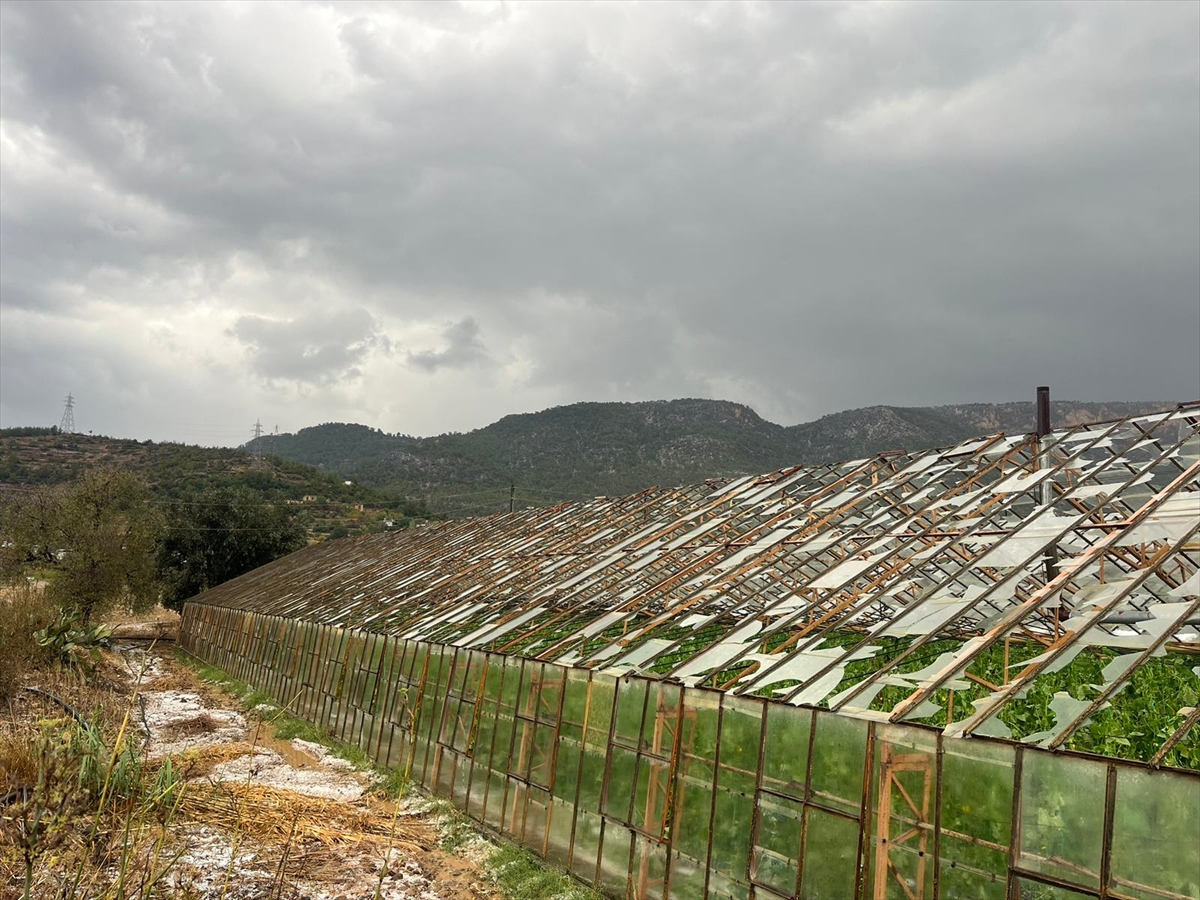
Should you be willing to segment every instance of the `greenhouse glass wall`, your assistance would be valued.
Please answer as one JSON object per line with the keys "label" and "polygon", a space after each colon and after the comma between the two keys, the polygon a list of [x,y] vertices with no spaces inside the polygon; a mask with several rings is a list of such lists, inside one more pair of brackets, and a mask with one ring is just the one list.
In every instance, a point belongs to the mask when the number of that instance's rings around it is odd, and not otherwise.
{"label": "greenhouse glass wall", "polygon": [[183,646],[452,801],[472,817],[617,898],[1193,898],[1200,893],[1200,411],[1194,407],[1036,436],[995,436],[928,453],[898,454],[426,527],[404,533],[315,545],[195,598],[184,607]]}

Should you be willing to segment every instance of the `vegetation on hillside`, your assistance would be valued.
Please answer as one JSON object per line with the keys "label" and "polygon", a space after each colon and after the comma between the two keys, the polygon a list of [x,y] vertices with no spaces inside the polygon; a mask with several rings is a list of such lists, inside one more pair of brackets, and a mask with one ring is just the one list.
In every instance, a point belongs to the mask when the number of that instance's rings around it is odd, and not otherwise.
{"label": "vegetation on hillside", "polygon": [[46,598],[59,609],[59,617],[46,641],[75,644],[96,616],[117,608],[137,613],[160,603],[178,609],[186,599],[303,547],[308,539],[298,507],[271,503],[247,489],[222,489],[189,495],[189,499],[159,505],[149,501],[146,489],[129,471],[98,467],[74,483],[27,488],[15,493],[0,509],[0,583],[44,583]]}
{"label": "vegetation on hillside", "polygon": [[425,506],[395,494],[298,462],[254,454],[244,449],[218,448],[61,433],[56,429],[17,428],[0,430],[0,501],[33,487],[73,483],[95,468],[112,468],[132,473],[145,487],[148,504],[175,513],[212,491],[241,491],[273,504],[288,506],[312,537],[358,534],[403,527],[433,515]]}
{"label": "vegetation on hillside", "polygon": [[[730,402],[693,399],[636,403],[582,403],[508,417],[470,433],[424,438],[389,434],[363,425],[331,423],[261,438],[249,446],[365,484],[419,498],[442,513],[470,515],[506,510],[511,500],[519,507],[605,495],[622,495],[655,486],[695,483],[711,478],[764,472],[787,466],[853,459],[887,450],[909,450],[948,445],[991,432],[1025,433],[1034,427],[1033,403],[983,404],[929,408],[872,407],[833,414],[809,423],[785,427],[766,421],[747,406]],[[1170,407],[1170,403],[1098,403],[1056,402],[1052,418],[1060,426],[1107,419]]]}

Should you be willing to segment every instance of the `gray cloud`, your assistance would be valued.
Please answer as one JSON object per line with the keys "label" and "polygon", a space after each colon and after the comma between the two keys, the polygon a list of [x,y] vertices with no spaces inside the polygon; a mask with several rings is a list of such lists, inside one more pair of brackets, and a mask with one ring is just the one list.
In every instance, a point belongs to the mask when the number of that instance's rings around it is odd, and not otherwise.
{"label": "gray cloud", "polygon": [[373,350],[391,351],[390,340],[379,331],[379,325],[365,309],[316,314],[297,319],[277,320],[251,315],[239,317],[228,332],[248,348],[253,370],[267,379],[280,379],[318,385],[340,380],[352,380],[361,377],[360,366]]}
{"label": "gray cloud", "polygon": [[[1025,398],[1037,382],[1068,398],[1182,398],[1200,392],[1200,7],[1193,4],[460,4],[123,5],[5,2],[0,12],[0,417],[6,425],[49,419],[74,376],[79,348],[114,374],[134,361],[159,389],[139,396],[142,422],[159,423],[184,395],[159,373],[185,365],[192,393],[240,398],[227,412],[232,421],[269,413],[287,429],[337,417],[416,434],[475,427],[506,413],[583,399],[710,395],[747,401],[778,421],[794,422],[847,406]],[[133,415],[117,376],[93,410],[116,421]],[[491,367],[487,387],[459,380],[485,356]],[[409,352],[389,355],[386,335]]]}
{"label": "gray cloud", "polygon": [[407,357],[409,364],[426,372],[433,373],[444,368],[463,368],[489,360],[486,345],[482,342],[480,325],[475,318],[468,316],[459,321],[447,325],[443,331],[442,336],[444,345],[442,349],[407,353]]}

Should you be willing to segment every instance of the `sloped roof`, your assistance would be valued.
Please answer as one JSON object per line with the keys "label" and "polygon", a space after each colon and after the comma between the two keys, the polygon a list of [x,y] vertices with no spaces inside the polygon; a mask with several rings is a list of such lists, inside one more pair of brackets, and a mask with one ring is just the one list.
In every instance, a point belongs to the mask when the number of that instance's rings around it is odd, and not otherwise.
{"label": "sloped roof", "polygon": [[[887,721],[949,721],[947,735],[1008,734],[997,713],[1041,677],[1062,669],[1090,648],[1107,648],[1103,679],[1085,700],[1056,694],[1053,727],[1024,740],[1059,747],[1120,692],[1147,661],[1170,652],[1200,652],[1200,402],[1165,412],[1055,431],[1048,436],[995,434],[943,449],[784,469],[768,474],[433,525],[404,532],[315,545],[203,594],[202,602],[377,631],[460,647],[485,649],[619,673],[631,671]],[[1183,709],[1156,762],[1200,719],[1197,709]]]}

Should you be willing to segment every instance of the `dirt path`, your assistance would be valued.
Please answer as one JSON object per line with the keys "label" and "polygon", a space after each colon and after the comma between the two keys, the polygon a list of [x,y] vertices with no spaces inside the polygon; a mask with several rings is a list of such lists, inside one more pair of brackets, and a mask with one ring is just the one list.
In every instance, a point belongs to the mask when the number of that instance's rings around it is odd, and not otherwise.
{"label": "dirt path", "polygon": [[140,692],[139,710],[147,755],[152,759],[168,758],[186,780],[179,827],[173,828],[178,859],[167,879],[178,894],[196,900],[436,900],[480,900],[497,896],[479,863],[494,849],[490,843],[476,836],[452,854],[439,846],[444,824],[433,801],[414,795],[396,804],[370,790],[371,776],[310,741],[277,739],[270,721],[271,707],[244,712],[233,697],[200,679],[171,654],[129,644],[119,647],[131,685]]}

